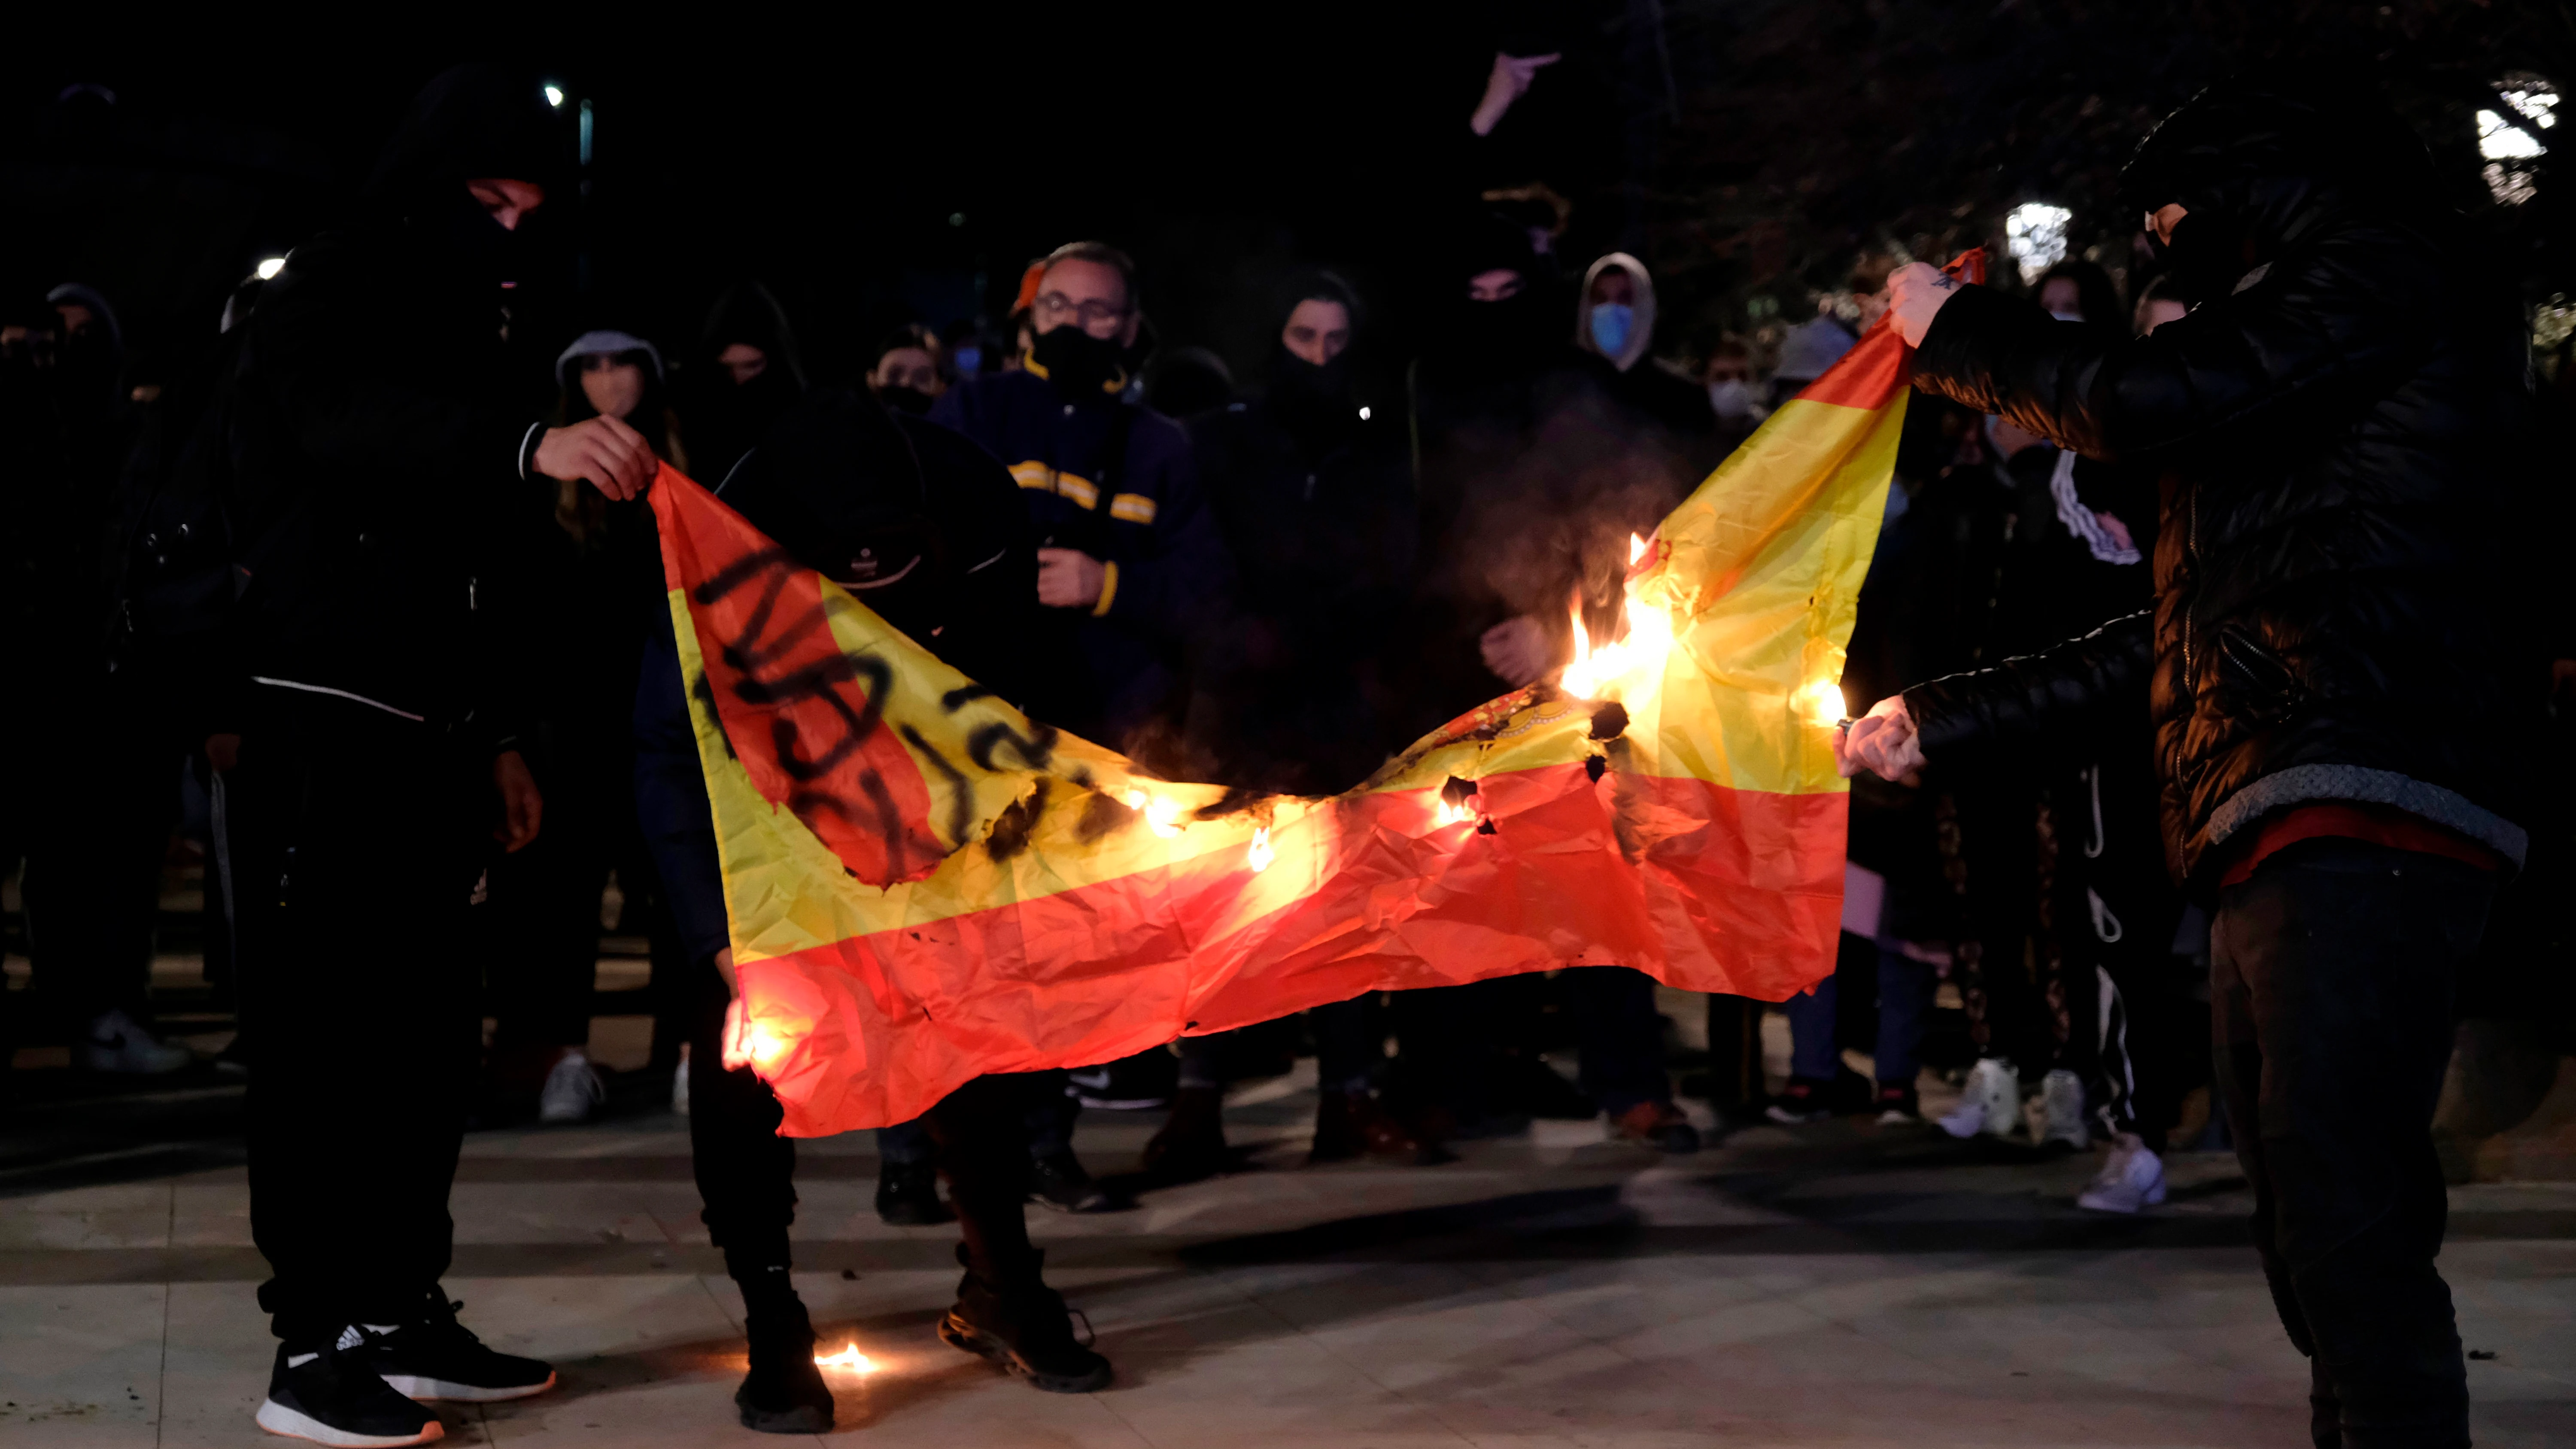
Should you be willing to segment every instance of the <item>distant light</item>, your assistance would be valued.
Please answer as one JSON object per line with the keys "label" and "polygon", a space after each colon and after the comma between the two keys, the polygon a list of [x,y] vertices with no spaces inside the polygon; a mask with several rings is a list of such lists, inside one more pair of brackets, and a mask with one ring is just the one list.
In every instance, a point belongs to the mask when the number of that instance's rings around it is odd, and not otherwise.
{"label": "distant light", "polygon": [[565,93],[558,85],[548,84],[543,87],[543,93],[550,107],[559,108],[564,104],[566,97]]}
{"label": "distant light", "polygon": [[2073,213],[2067,208],[2033,201],[2015,207],[2006,216],[2006,238],[2008,254],[2015,260],[2025,284],[2035,283],[2042,274],[2067,256],[2067,234]]}
{"label": "distant light", "polygon": [[285,264],[285,257],[270,257],[259,260],[254,269],[257,277],[264,281],[275,278],[282,270]]}
{"label": "distant light", "polygon": [[2525,128],[2508,121],[2496,111],[2480,110],[2475,113],[2481,155],[2488,160],[2519,160],[2536,158],[2544,154],[2546,148]]}
{"label": "distant light", "polygon": [[957,212],[949,215],[947,219],[948,223],[951,227],[961,227],[965,224],[966,218],[963,212]]}
{"label": "distant light", "polygon": [[1371,410],[1368,406],[1363,406],[1358,409],[1358,416],[1360,420],[1365,421],[1371,417]]}
{"label": "distant light", "polygon": [[2541,86],[2507,87],[2499,92],[2501,98],[2518,113],[2545,129],[2555,125],[2557,118],[2554,108],[2559,104],[2561,97],[2554,91]]}

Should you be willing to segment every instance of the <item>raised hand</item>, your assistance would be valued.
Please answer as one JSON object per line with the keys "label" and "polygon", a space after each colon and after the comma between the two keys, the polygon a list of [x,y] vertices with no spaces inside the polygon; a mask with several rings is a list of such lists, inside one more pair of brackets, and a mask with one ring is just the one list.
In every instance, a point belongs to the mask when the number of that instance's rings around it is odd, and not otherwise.
{"label": "raised hand", "polygon": [[1470,120],[1471,131],[1480,136],[1489,134],[1518,99],[1527,92],[1538,71],[1561,60],[1561,53],[1519,57],[1497,51],[1485,91]]}

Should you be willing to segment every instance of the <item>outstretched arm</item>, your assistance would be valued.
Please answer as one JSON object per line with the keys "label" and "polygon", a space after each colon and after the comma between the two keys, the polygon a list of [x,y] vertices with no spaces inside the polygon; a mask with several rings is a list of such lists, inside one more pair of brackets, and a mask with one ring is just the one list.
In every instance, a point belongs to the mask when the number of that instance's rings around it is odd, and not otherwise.
{"label": "outstretched arm", "polygon": [[1896,781],[1934,757],[1966,748],[2033,744],[2060,728],[2080,727],[2102,710],[2143,706],[2147,678],[2152,666],[2152,611],[2143,611],[2110,621],[2092,632],[2037,654],[2004,660],[1992,667],[1931,680],[1881,702],[1836,739],[1837,768],[1846,779],[1864,769]]}

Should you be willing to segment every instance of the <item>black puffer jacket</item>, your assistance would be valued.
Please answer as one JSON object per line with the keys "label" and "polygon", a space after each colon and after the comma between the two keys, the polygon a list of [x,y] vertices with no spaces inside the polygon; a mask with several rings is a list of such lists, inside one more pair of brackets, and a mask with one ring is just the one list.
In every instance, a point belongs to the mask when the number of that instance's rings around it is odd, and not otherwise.
{"label": "black puffer jacket", "polygon": [[2518,864],[2525,844],[2507,747],[2535,694],[2508,536],[2519,516],[2531,395],[2517,299],[2477,263],[2460,221],[2437,202],[2424,149],[2391,115],[2236,87],[2205,92],[2151,135],[2128,174],[2141,207],[2179,200],[2191,211],[2174,237],[2176,267],[2242,278],[2185,318],[2126,342],[2056,323],[2029,301],[1970,286],[1942,309],[1914,360],[1914,384],[2099,457],[2150,470],[2161,478],[2155,607],[2057,649],[1907,691],[1928,758],[1978,740],[2026,740],[2092,708],[2152,705],[2169,863],[2185,879],[2220,867],[2229,838],[2280,807],[2328,798],[2396,806],[2485,844]]}

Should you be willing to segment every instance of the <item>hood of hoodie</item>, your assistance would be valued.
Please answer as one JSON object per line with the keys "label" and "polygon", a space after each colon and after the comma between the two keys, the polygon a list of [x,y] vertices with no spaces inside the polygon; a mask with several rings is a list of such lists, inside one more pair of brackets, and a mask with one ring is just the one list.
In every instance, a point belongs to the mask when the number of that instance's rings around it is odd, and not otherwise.
{"label": "hood of hoodie", "polygon": [[650,340],[614,329],[597,329],[581,334],[560,353],[555,364],[557,383],[568,391],[574,387],[581,360],[596,355],[618,356],[634,352],[644,353],[649,363],[649,382],[657,386],[667,381],[663,360],[659,350]]}
{"label": "hood of hoodie", "polygon": [[79,305],[91,311],[104,326],[107,347],[112,357],[121,362],[124,348],[120,319],[115,309],[103,294],[88,285],[79,283],[64,283],[50,289],[46,294],[47,303],[53,305]]}
{"label": "hood of hoodie", "polygon": [[725,289],[711,309],[697,349],[701,365],[712,367],[714,359],[727,347],[739,342],[759,348],[768,359],[768,370],[762,375],[779,374],[800,394],[807,385],[792,330],[781,305],[766,287],[757,281],[743,281]]}
{"label": "hood of hoodie", "polygon": [[472,178],[504,178],[535,182],[555,195],[571,174],[568,133],[535,74],[493,63],[469,63],[441,72],[418,93],[398,129],[382,151],[364,189],[366,196],[406,213],[426,201],[444,201]]}
{"label": "hood of hoodie", "polygon": [[89,339],[77,343],[66,334],[56,344],[57,382],[66,389],[65,397],[75,399],[84,407],[113,406],[122,393],[125,351],[119,315],[103,294],[85,284],[67,283],[50,288],[44,297],[49,306],[76,305],[87,308],[97,320],[97,326]]}
{"label": "hood of hoodie", "polygon": [[[1575,324],[1575,340],[1577,347],[1602,355],[1624,374],[1649,353],[1658,309],[1652,280],[1642,262],[1625,252],[1613,252],[1593,262],[1583,276]],[[1593,288],[1600,275],[1613,269],[1627,273],[1634,291],[1632,323],[1624,345],[1615,354],[1603,353],[1592,333]]]}
{"label": "hood of hoodie", "polygon": [[452,67],[425,86],[384,148],[361,194],[379,216],[399,222],[418,242],[459,270],[460,276],[483,282],[507,281],[526,259],[529,224],[524,220],[517,231],[503,229],[465,189],[469,180],[495,178],[534,182],[559,204],[570,187],[569,135],[534,74],[498,64],[476,63]]}
{"label": "hood of hoodie", "polygon": [[2408,214],[2441,209],[2419,205],[2438,196],[2438,182],[2429,152],[2421,138],[2363,82],[2335,86],[2322,80],[2302,85],[2240,79],[2214,84],[2167,117],[2144,139],[2121,175],[2122,202],[2135,215],[2179,201],[2207,232],[2223,232],[2244,245],[2249,267],[2267,263],[2329,218],[2357,208]]}

